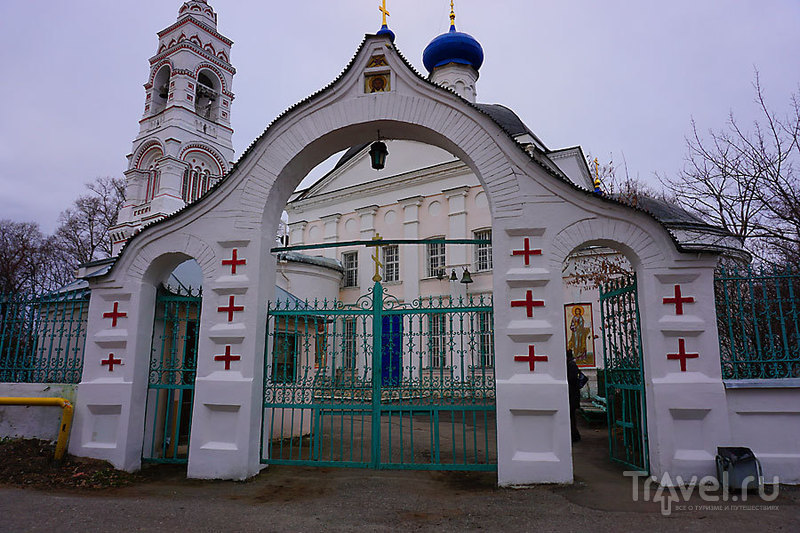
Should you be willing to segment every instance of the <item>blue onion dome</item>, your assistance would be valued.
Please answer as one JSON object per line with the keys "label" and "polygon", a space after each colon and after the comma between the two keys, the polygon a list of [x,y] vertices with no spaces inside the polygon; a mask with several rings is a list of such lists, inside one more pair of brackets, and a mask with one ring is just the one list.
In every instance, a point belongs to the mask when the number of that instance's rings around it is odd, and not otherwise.
{"label": "blue onion dome", "polygon": [[390,30],[386,24],[383,24],[379,31],[375,34],[378,36],[388,36],[391,42],[395,42],[395,34],[391,29]]}
{"label": "blue onion dome", "polygon": [[484,53],[481,45],[475,38],[468,34],[457,31],[453,22],[450,27],[449,32],[440,35],[433,39],[423,52],[423,64],[430,74],[436,68],[451,63],[467,65],[479,71],[484,59]]}

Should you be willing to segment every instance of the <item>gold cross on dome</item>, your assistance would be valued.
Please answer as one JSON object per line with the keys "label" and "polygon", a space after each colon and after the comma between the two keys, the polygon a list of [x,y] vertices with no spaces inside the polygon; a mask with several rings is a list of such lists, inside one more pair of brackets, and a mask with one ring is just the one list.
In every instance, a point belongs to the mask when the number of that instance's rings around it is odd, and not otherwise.
{"label": "gold cross on dome", "polygon": [[387,11],[386,6],[386,0],[382,0],[382,4],[383,5],[379,6],[379,9],[382,13],[382,25],[385,26],[387,25],[387,16],[390,16],[390,13]]}
{"label": "gold cross on dome", "polygon": [[371,257],[375,264],[375,273],[372,279],[374,282],[378,282],[382,281],[382,277],[380,274],[380,268],[384,266],[380,259],[380,254],[381,246],[376,242],[382,240],[382,238],[379,234],[375,234],[377,235],[371,240],[376,241],[375,248],[375,253]]}
{"label": "gold cross on dome", "polygon": [[450,5],[451,3],[451,11],[450,15],[451,25],[452,27],[455,23],[455,19],[456,17],[454,9],[454,0],[451,0]]}

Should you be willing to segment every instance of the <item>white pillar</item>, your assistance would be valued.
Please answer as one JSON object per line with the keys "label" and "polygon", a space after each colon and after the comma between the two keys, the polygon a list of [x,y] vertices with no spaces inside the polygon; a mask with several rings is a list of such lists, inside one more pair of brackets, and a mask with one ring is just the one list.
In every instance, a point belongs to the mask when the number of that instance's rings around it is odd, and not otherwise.
{"label": "white pillar", "polygon": [[[376,253],[376,249],[369,247],[360,247],[358,251],[359,259],[359,270],[358,274],[359,280],[359,285],[363,292],[374,283],[372,279],[374,275],[374,263],[371,256]],[[376,234],[374,225],[375,217],[379,206],[375,205],[355,209],[356,213],[360,216],[360,240],[371,240]]]}
{"label": "white pillar", "polygon": [[[338,224],[342,214],[337,213],[321,217],[321,220],[324,225],[323,243],[334,243],[338,241]],[[339,257],[338,250],[335,248],[323,248],[321,254],[325,257],[336,259]]]}
{"label": "white pillar", "polygon": [[[417,245],[407,247],[402,254],[402,263],[401,278],[403,282],[403,297],[406,302],[410,302],[419,297],[420,263],[420,258],[425,256],[424,247]],[[419,239],[419,208],[423,200],[423,196],[415,196],[398,201],[403,209],[404,220],[403,225],[403,239]]]}
{"label": "white pillar", "polygon": [[302,220],[289,224],[289,246],[302,245],[305,243],[304,238],[305,231],[308,224],[308,221]]}
{"label": "white pillar", "polygon": [[[448,202],[448,228],[447,239],[464,239],[469,238],[468,235],[466,205],[466,200],[469,189],[468,185],[442,191]],[[466,245],[450,246],[447,255],[450,265],[456,267],[464,267],[469,266],[469,252],[471,247]],[[461,269],[456,269],[457,275],[461,276]]]}

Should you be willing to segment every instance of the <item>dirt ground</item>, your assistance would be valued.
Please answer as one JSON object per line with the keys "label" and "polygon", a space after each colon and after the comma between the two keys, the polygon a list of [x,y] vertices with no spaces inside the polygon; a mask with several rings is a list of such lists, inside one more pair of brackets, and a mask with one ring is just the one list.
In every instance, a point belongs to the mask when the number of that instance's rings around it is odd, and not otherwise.
{"label": "dirt ground", "polygon": [[[662,515],[660,503],[645,500],[641,487],[634,502],[631,479],[622,475],[622,468],[608,461],[605,427],[582,424],[583,440],[574,446],[575,484],[503,490],[495,486],[496,474],[411,471],[387,471],[294,467],[271,467],[247,482],[185,480],[185,469],[173,466],[149,467],[134,475],[116,472],[103,462],[69,459],[61,466],[49,463],[48,448],[31,444],[16,448],[0,444],[0,532],[69,531],[400,531],[629,531],[646,529],[656,531],[797,531],[800,520],[800,490],[796,487],[782,487],[776,501],[764,502],[755,493],[745,502],[706,502],[695,492],[689,501],[674,501],[669,516]],[[29,473],[21,471],[28,460]]]}

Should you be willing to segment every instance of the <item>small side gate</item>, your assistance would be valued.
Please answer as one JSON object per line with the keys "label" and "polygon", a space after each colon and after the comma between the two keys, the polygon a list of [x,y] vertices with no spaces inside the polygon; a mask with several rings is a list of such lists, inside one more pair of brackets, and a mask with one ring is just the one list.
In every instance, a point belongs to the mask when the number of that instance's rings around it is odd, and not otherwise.
{"label": "small side gate", "polygon": [[641,336],[637,294],[637,285],[635,275],[612,280],[600,288],[601,320],[603,335],[604,358],[610,459],[641,471],[649,472],[649,461]]}
{"label": "small side gate", "polygon": [[199,323],[202,298],[199,294],[185,289],[176,293],[162,287],[158,291],[150,360],[143,454],[143,461],[165,463],[186,463],[188,459],[188,450],[197,361]]}
{"label": "small side gate", "polygon": [[396,469],[496,470],[496,426],[492,308],[491,297],[464,298],[435,297],[404,304],[383,292],[383,286],[379,282],[353,306],[335,302],[305,302],[293,299],[268,303],[268,352],[265,356],[264,408],[261,457],[263,463]]}

